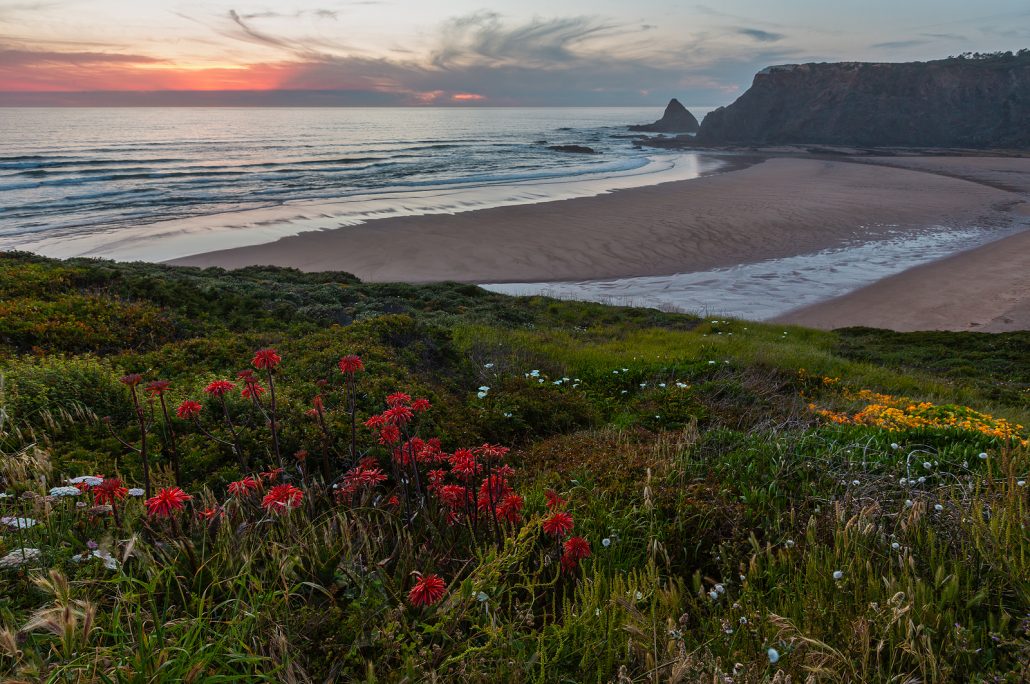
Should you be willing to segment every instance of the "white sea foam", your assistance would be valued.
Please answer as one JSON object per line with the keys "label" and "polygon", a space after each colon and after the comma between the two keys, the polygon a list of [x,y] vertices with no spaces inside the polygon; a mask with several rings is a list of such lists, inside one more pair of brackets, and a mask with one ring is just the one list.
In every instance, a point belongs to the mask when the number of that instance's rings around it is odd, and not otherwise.
{"label": "white sea foam", "polygon": [[912,267],[998,239],[1009,232],[986,228],[948,229],[938,226],[916,233],[899,231],[890,238],[853,244],[785,258],[772,259],[725,268],[663,276],[654,276],[572,282],[484,284],[485,289],[512,295],[543,295],[557,298],[591,301],[620,305],[643,306],[696,313],[706,316],[724,316],[758,320],[772,318],[788,311],[841,295]]}

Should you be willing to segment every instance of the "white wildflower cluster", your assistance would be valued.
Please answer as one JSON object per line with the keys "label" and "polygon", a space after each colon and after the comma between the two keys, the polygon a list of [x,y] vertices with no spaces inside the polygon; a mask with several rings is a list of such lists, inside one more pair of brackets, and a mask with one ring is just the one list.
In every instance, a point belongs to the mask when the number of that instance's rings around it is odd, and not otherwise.
{"label": "white wildflower cluster", "polygon": [[0,522],[12,529],[27,529],[36,525],[37,521],[31,518],[25,517],[5,516],[0,518]]}
{"label": "white wildflower cluster", "polygon": [[53,497],[71,497],[78,496],[82,493],[77,487],[71,486],[60,486],[49,489],[49,495]]}
{"label": "white wildflower cluster", "polygon": [[0,559],[0,568],[5,569],[15,568],[36,560],[41,556],[41,551],[37,548],[19,548],[11,551]]}
{"label": "white wildflower cluster", "polygon": [[99,486],[104,482],[104,478],[96,476],[88,476],[79,476],[68,480],[68,483],[73,485],[80,484],[85,484],[91,487]]}

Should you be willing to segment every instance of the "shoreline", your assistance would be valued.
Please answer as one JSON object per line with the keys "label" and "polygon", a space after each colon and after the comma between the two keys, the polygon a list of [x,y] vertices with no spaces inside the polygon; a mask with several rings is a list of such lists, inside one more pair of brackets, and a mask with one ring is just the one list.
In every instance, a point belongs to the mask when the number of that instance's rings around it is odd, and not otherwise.
{"label": "shoreline", "polygon": [[[939,158],[888,158],[879,164],[866,157],[856,161],[789,156],[768,158],[753,165],[693,179],[616,191],[592,197],[476,210],[454,214],[387,218],[337,229],[307,232],[259,245],[203,253],[168,261],[175,264],[232,268],[250,265],[281,265],[306,270],[343,270],[370,281],[542,282],[676,274],[801,254],[927,227],[1004,226],[1010,221],[1012,208],[1030,199],[1030,158],[947,158],[962,161],[964,177],[932,168]],[[990,177],[1015,171],[1027,188],[1022,194],[995,186]]]}
{"label": "shoreline", "polygon": [[939,330],[994,333],[1030,330],[1030,225],[1019,232],[971,249],[911,268],[845,294],[774,317],[770,321],[828,330],[846,327],[872,327],[905,332]]}

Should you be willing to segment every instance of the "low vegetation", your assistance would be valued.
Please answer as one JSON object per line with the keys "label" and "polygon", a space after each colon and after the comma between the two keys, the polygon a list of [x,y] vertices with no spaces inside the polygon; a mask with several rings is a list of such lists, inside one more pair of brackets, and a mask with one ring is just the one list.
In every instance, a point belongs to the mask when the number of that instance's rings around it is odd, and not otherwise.
{"label": "low vegetation", "polygon": [[856,328],[834,333],[538,298],[508,298],[465,285],[368,285],[344,274],[254,268],[231,272],[5,254],[0,262],[0,676],[11,682],[195,681],[554,682],[1023,681],[1030,656],[1030,544],[1027,479],[1030,469],[1030,334],[902,334]]}

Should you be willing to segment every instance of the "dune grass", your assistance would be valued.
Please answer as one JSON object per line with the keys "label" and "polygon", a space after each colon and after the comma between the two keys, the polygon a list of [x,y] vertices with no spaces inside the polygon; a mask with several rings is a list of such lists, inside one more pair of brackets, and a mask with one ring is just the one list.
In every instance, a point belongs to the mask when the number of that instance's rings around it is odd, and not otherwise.
{"label": "dune grass", "polygon": [[[827,332],[535,298],[511,299],[459,284],[421,287],[361,284],[349,276],[262,269],[227,272],[0,255],[0,286],[8,312],[0,322],[0,514],[38,523],[0,529],[0,675],[11,681],[568,682],[1023,681],[1030,656],[1030,551],[1027,428],[1007,438],[966,423],[927,423],[899,429],[853,419],[874,401],[870,392],[1030,425],[1030,335],[902,334],[868,330]],[[169,406],[198,401],[198,419],[163,418],[156,403],[143,402],[152,489],[173,488],[172,449],[182,457],[181,486],[192,498],[168,518],[149,512],[141,497],[125,495],[108,511],[88,485],[79,496],[49,494],[69,477],[101,474],[144,487],[138,424],[124,376],[137,372],[144,383],[167,378]],[[522,502],[513,519],[451,506],[429,477],[434,469],[456,484],[459,449],[485,443],[513,448],[500,459],[478,451],[479,466],[511,469],[504,486]],[[387,397],[400,390],[432,404],[412,420],[420,438],[438,437],[443,454],[411,462],[361,423],[387,410]],[[385,479],[354,488],[349,396],[354,396],[354,450]],[[411,591],[429,573],[442,577],[446,591],[428,605],[412,603]],[[274,410],[265,371],[250,365],[256,349],[276,349]],[[251,366],[265,391],[259,403],[242,397],[237,371]],[[302,492],[296,505],[261,505],[284,482]],[[239,382],[222,403],[202,389],[219,378]],[[360,355],[365,371],[349,377],[336,364],[348,354]],[[564,542],[582,537],[591,554],[571,563]],[[261,492],[231,494],[226,487],[252,474]],[[562,537],[550,524],[556,513],[568,514],[575,527]],[[239,465],[226,415],[249,467]]]}

